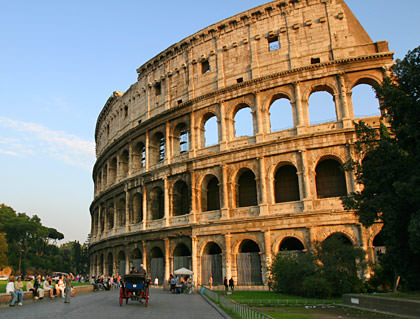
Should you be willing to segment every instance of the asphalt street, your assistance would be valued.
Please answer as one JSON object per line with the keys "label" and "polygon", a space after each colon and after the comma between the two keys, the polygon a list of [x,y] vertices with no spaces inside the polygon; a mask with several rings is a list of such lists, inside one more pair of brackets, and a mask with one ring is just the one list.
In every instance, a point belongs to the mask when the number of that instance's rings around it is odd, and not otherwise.
{"label": "asphalt street", "polygon": [[64,299],[60,298],[50,301],[45,301],[25,303],[20,307],[4,307],[0,308],[0,319],[16,319],[47,318],[56,319],[60,318],[71,319],[87,318],[92,319],[98,318],[102,319],[111,318],[134,318],[163,319],[167,318],[174,319],[196,319],[210,319],[224,318],[198,294],[184,295],[186,294],[171,294],[161,289],[151,289],[150,293],[149,304],[147,308],[142,304],[137,301],[130,301],[126,304],[120,307],[119,302],[119,290],[116,289],[112,291],[96,292],[77,295],[71,299],[71,303],[65,304]]}

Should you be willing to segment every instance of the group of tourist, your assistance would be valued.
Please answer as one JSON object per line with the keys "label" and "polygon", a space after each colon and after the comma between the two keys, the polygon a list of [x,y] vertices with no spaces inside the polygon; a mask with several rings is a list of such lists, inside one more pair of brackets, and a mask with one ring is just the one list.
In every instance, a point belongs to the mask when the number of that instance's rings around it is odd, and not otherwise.
{"label": "group of tourist", "polygon": [[172,293],[192,293],[194,285],[194,281],[193,283],[191,276],[182,276],[179,278],[170,274],[169,280],[168,281],[170,286],[168,290]]}
{"label": "group of tourist", "polygon": [[233,278],[230,278],[228,281],[227,277],[224,277],[224,279],[223,283],[225,288],[225,292],[227,293],[230,287],[232,293],[234,290],[234,282]]}
{"label": "group of tourist", "polygon": [[[45,294],[48,294],[51,299],[60,296],[65,299],[64,303],[70,303],[70,298],[72,291],[71,283],[74,277],[71,273],[64,276],[59,276],[58,280],[54,281],[53,282],[52,277],[41,277],[41,275],[37,275],[30,278],[30,279],[26,284],[26,291],[31,292],[35,300],[44,298]],[[17,302],[17,306],[22,306],[24,293],[23,292],[24,286],[21,276],[17,277],[17,281],[14,276],[10,276],[6,288],[6,293],[12,295],[12,300],[9,306],[13,308]]]}
{"label": "group of tourist", "polygon": [[92,276],[90,279],[90,284],[94,287],[94,291],[103,290],[110,290],[114,288],[119,288],[121,285],[121,281],[122,277],[120,275],[118,276],[107,276],[102,275],[98,276]]}

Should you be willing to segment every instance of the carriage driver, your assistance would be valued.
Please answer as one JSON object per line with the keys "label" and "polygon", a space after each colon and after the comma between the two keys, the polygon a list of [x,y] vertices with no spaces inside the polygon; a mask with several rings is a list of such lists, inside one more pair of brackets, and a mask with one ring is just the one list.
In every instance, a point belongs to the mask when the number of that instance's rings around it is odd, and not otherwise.
{"label": "carriage driver", "polygon": [[142,276],[146,277],[146,270],[144,269],[144,265],[142,264],[141,263],[140,268],[138,271],[138,274]]}

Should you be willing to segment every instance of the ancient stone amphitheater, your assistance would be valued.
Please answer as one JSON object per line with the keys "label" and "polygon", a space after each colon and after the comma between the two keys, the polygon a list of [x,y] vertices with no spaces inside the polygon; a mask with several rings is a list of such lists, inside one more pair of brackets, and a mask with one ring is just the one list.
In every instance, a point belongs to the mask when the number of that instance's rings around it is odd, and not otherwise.
{"label": "ancient stone amphitheater", "polygon": [[[220,284],[224,277],[232,277],[239,286],[266,285],[268,264],[279,251],[306,251],[316,243],[336,235],[356,246],[365,248],[369,261],[375,260],[375,249],[382,245],[378,236],[380,224],[367,229],[361,226],[355,214],[343,210],[340,197],[357,189],[353,174],[343,169],[343,164],[354,155],[354,119],[364,112],[364,105],[354,105],[354,89],[360,85],[372,85],[381,81],[394,61],[386,41],[373,42],[343,0],[279,0],[265,4],[214,24],[176,43],[137,69],[138,79],[126,92],[114,92],[105,105],[98,118],[95,132],[97,160],[93,170],[95,196],[90,208],[92,222],[90,254],[92,274],[121,274],[142,262],[153,279],[157,277],[161,283],[176,269],[183,267],[193,270],[195,283],[208,283],[211,275],[215,284]],[[311,106],[311,97],[321,93],[331,96],[329,105]],[[364,117],[364,121],[377,126],[380,114]],[[333,116],[317,122],[312,116],[329,113]]]}

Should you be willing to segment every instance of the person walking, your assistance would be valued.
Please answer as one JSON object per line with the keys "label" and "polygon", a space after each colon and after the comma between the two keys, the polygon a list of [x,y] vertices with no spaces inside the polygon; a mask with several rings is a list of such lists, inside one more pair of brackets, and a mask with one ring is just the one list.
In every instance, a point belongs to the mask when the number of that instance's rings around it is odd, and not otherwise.
{"label": "person walking", "polygon": [[228,290],[228,282],[227,277],[224,277],[224,281],[223,282],[225,289],[225,294],[227,294]]}
{"label": "person walking", "polygon": [[229,279],[229,286],[231,290],[232,293],[234,290],[234,281],[232,277]]}
{"label": "person walking", "polygon": [[65,281],[65,288],[64,292],[65,296],[65,300],[64,303],[70,303],[71,291],[71,283],[74,278],[73,274],[71,273],[69,274],[67,274],[64,281]]}

